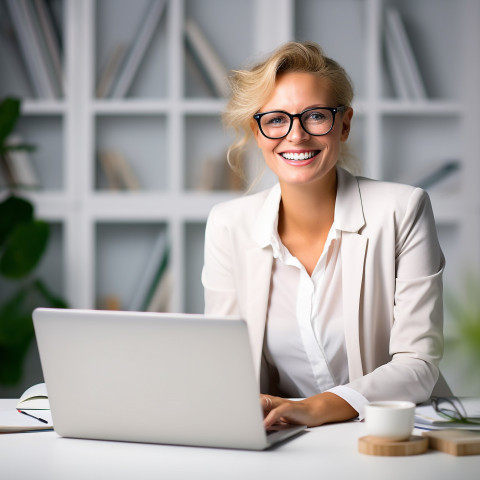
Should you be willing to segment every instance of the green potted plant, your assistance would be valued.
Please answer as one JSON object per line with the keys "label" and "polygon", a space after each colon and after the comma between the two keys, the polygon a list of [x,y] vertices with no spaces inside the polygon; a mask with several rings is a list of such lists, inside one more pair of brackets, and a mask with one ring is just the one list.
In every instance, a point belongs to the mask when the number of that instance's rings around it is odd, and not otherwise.
{"label": "green potted plant", "polygon": [[[35,270],[44,253],[48,243],[50,230],[48,223],[35,217],[34,206],[31,201],[18,193],[19,187],[10,181],[8,187],[1,197],[0,208],[0,276],[4,278],[4,285],[10,284],[6,290],[13,291],[8,297],[0,299],[0,385],[15,385],[22,377],[24,359],[34,337],[31,311],[38,306],[50,306],[64,309],[67,305],[64,300],[52,293],[43,281],[35,276]],[[20,114],[21,104],[20,99],[9,97],[2,100],[0,104],[0,160],[5,166],[8,154],[14,149],[33,150],[32,146],[24,144],[9,145],[7,139],[14,129]]]}
{"label": "green potted plant", "polygon": [[452,291],[446,291],[446,307],[452,318],[454,327],[449,338],[447,338],[446,347],[454,357],[458,366],[458,374],[472,393],[470,394],[480,395],[480,377],[478,373],[478,365],[480,365],[480,278],[470,270],[465,275],[465,279],[459,293],[455,293]]}

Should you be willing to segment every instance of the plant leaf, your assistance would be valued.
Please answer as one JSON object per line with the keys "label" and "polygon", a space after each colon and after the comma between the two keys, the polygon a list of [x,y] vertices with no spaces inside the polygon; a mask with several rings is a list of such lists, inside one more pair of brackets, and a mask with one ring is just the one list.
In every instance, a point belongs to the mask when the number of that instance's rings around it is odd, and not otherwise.
{"label": "plant leaf", "polygon": [[51,307],[58,308],[68,308],[68,304],[61,298],[52,293],[43,281],[39,279],[36,279],[33,285],[47,301]]}
{"label": "plant leaf", "polygon": [[16,279],[23,277],[32,271],[36,266],[44,252],[49,239],[49,226],[46,222],[39,220],[33,220],[28,222],[24,222],[16,225],[6,241],[3,255],[0,259],[0,273],[9,278]]}
{"label": "plant leaf", "polygon": [[23,310],[26,300],[28,288],[23,288],[14,294],[4,303],[0,309],[0,345],[12,347],[21,342],[23,337],[28,336],[28,327],[25,333],[24,323],[18,323],[18,319],[24,316]]}
{"label": "plant leaf", "polygon": [[10,233],[17,224],[22,222],[29,221],[33,218],[34,208],[31,202],[25,199],[12,195],[0,203],[0,246],[3,244]]}
{"label": "plant leaf", "polygon": [[12,97],[6,97],[0,104],[0,149],[3,151],[4,144],[7,137],[13,130],[18,119],[20,115],[20,109],[21,103],[20,99]]}
{"label": "plant leaf", "polygon": [[14,385],[19,381],[22,375],[24,359],[32,340],[34,337],[34,329],[31,314],[23,312],[26,298],[28,292],[28,288],[23,288],[7,300],[0,310],[0,384],[9,385]]}
{"label": "plant leaf", "polygon": [[25,341],[20,345],[13,347],[0,345],[0,384],[12,386],[18,384],[22,377],[24,360],[29,348],[31,341],[34,335],[32,331],[32,337]]}
{"label": "plant leaf", "polygon": [[0,308],[0,384],[9,385],[15,385],[22,378],[24,359],[34,337],[34,331],[31,312],[37,306],[46,306],[35,293],[40,292],[45,298],[50,306],[61,308],[67,305],[64,301],[53,295],[41,280],[36,279],[22,287],[8,299]]}

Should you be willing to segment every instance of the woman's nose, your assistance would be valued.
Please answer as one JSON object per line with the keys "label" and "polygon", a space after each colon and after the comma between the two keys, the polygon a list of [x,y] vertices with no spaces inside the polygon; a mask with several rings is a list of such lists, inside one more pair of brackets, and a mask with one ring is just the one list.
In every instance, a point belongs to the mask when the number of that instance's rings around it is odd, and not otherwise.
{"label": "woman's nose", "polygon": [[293,142],[298,142],[302,141],[310,135],[303,129],[303,128],[300,122],[299,118],[294,118],[293,121],[292,127],[288,135],[287,134],[287,139],[288,139]]}

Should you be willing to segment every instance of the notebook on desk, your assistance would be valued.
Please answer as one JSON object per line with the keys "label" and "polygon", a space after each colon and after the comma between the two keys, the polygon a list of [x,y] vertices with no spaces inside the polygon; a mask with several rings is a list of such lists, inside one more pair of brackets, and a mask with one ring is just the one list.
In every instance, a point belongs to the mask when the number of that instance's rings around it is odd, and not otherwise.
{"label": "notebook on desk", "polygon": [[303,426],[284,426],[267,433],[263,426],[263,417],[246,324],[242,319],[197,315],[54,309],[40,309],[33,312],[34,326],[55,429],[60,436],[81,438],[261,450],[303,431]]}

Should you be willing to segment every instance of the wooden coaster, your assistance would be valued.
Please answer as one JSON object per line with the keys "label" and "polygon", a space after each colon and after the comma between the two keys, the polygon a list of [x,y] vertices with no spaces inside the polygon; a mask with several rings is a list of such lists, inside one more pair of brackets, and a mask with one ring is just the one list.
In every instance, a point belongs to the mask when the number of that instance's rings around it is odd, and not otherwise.
{"label": "wooden coaster", "polygon": [[424,432],[423,436],[429,439],[429,444],[430,448],[442,451],[449,454],[457,456],[472,455],[476,455],[480,454],[480,432],[457,429],[448,429],[446,430],[441,430]]}
{"label": "wooden coaster", "polygon": [[427,450],[428,446],[427,438],[418,436],[411,436],[409,440],[403,441],[390,441],[377,437],[369,436],[366,436],[359,438],[358,447],[359,452],[367,455],[386,456],[404,456],[422,454]]}

